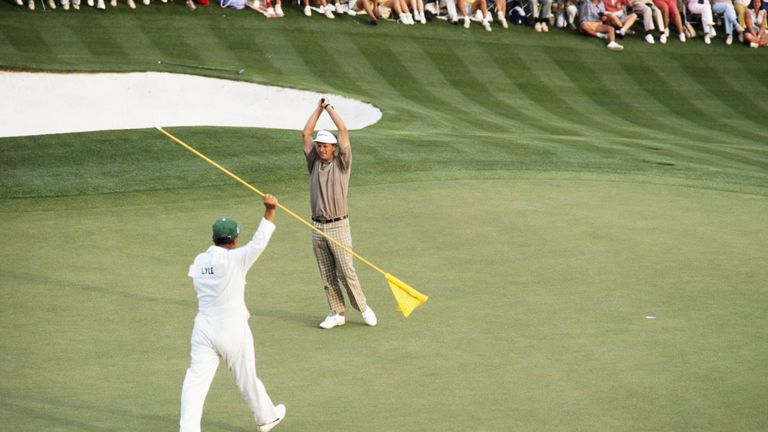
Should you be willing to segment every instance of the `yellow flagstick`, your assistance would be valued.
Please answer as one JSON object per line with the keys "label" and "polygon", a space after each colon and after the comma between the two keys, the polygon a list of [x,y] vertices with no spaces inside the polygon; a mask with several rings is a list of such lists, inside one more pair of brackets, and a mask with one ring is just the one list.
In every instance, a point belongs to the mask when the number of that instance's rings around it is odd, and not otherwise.
{"label": "yellow flagstick", "polygon": [[[385,277],[393,294],[397,303],[396,310],[401,312],[407,318],[414,309],[427,301],[428,297],[378,267],[355,252],[320,230],[289,209],[278,203],[278,207],[311,229],[349,253]],[[162,128],[158,126],[155,128],[182,147],[204,160],[257,194],[263,197],[265,194],[219,164],[209,158]]]}

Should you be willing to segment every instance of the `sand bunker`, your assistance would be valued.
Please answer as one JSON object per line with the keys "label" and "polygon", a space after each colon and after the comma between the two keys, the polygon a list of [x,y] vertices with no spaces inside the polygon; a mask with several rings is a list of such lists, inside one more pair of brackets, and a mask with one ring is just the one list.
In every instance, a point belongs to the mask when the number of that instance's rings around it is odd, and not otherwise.
{"label": "sand bunker", "polygon": [[[2,71],[0,75],[0,137],[5,137],[110,130],[182,126],[219,126],[252,127],[301,130],[322,94],[312,92],[273,87],[249,83],[188,75],[156,72],[136,73],[43,73]],[[381,111],[369,104],[335,95],[328,95],[349,129],[359,129],[375,123],[382,117]],[[331,129],[335,128],[326,114],[318,124],[318,128]]]}

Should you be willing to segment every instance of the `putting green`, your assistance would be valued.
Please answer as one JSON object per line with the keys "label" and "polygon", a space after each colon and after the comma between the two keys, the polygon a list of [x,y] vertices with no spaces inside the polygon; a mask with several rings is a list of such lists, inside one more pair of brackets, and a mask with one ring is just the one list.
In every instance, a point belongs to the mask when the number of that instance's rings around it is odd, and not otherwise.
{"label": "putting green", "polygon": [[[315,328],[325,309],[306,228],[280,213],[274,242],[250,275],[247,295],[257,347],[257,367],[274,399],[288,404],[285,430],[560,430],[760,430],[767,390],[765,361],[766,233],[763,222],[768,200],[760,196],[596,177],[592,179],[522,179],[429,182],[353,187],[350,195],[355,251],[429,295],[431,300],[406,320],[396,313],[384,279],[358,262],[358,271],[381,325],[370,330],[353,312],[346,327],[327,333]],[[189,334],[196,303],[185,269],[195,254],[206,247],[210,222],[220,213],[236,216],[251,234],[261,212],[257,197],[234,185],[227,206],[200,190],[180,192],[176,202],[160,206],[150,193],[119,196],[62,198],[43,210],[26,210],[23,201],[5,200],[3,216],[7,244],[18,246],[0,250],[5,269],[0,281],[5,288],[0,317],[5,333],[0,342],[0,364],[4,365],[3,418],[21,430],[86,430],[118,423],[128,429],[156,430],[176,428],[180,382],[187,364]],[[203,427],[209,431],[251,430],[251,419],[223,366],[208,399]],[[306,192],[285,192],[281,203],[302,214],[307,207]]]}

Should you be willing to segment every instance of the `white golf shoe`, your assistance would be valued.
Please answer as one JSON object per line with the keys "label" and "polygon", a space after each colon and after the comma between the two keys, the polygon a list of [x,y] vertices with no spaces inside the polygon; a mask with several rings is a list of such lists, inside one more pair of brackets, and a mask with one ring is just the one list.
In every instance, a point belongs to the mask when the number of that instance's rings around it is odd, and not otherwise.
{"label": "white golf shoe", "polygon": [[377,318],[374,312],[370,306],[368,306],[364,312],[362,314],[363,319],[366,325],[370,326],[372,327],[377,325]]}
{"label": "white golf shoe", "polygon": [[278,425],[285,417],[286,413],[286,408],[284,404],[280,404],[275,407],[278,414],[278,418],[272,422],[262,425],[257,426],[257,430],[260,432],[268,432]]}
{"label": "white golf shoe", "polygon": [[320,323],[320,327],[324,329],[330,329],[335,327],[345,325],[345,316],[331,312],[325,319],[325,320]]}
{"label": "white golf shoe", "polygon": [[650,44],[654,44],[655,42],[655,41],[652,34],[648,33],[649,34],[646,34],[645,38],[644,38],[646,42]]}

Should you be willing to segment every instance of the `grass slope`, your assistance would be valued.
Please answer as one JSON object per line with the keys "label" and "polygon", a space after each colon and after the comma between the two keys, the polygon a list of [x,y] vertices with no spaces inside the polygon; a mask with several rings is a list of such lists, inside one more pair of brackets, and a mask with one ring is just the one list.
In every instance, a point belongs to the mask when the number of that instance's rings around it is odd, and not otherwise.
{"label": "grass slope", "polygon": [[[768,169],[765,51],[693,42],[651,46],[631,38],[624,53],[607,52],[598,41],[558,30],[543,36],[524,28],[465,31],[439,22],[427,26],[365,25],[365,19],[305,19],[290,7],[288,19],[267,21],[251,13],[205,8],[192,15],[179,5],[32,14],[4,3],[0,7],[0,63],[4,68],[94,71],[162,70],[157,61],[246,68],[245,80],[345,94],[377,104],[386,115],[378,125],[354,133],[355,163],[350,202],[356,251],[432,297],[406,321],[396,314],[382,277],[358,263],[358,271],[382,325],[369,330],[354,313],[347,327],[328,333],[315,328],[325,309],[306,230],[283,214],[273,243],[250,276],[248,295],[260,374],[275,400],[287,402],[289,414],[280,430],[462,431],[766,430],[766,269]],[[0,215],[6,234],[1,253],[0,421],[11,431],[175,430],[195,302],[185,270],[195,253],[205,248],[210,221],[221,213],[235,215],[252,232],[260,213],[257,197],[152,130],[0,139]],[[172,132],[300,213],[307,213],[306,181],[296,132],[223,128],[176,128]],[[254,430],[246,409],[223,367],[209,395],[203,426],[206,431]]]}

